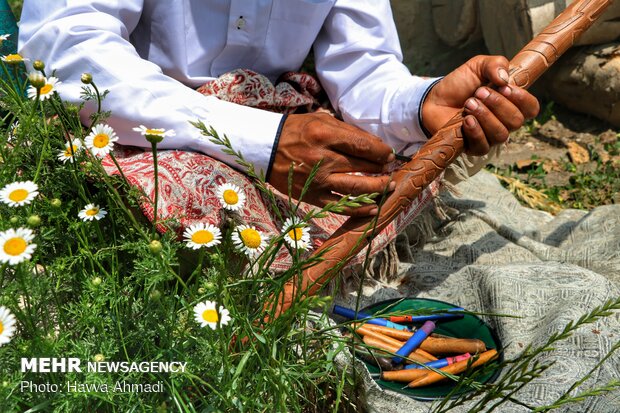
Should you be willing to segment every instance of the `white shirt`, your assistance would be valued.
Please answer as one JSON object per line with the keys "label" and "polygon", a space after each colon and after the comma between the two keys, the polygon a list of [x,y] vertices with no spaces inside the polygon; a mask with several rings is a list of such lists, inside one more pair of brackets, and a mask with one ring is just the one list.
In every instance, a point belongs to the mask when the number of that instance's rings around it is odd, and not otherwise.
{"label": "white shirt", "polygon": [[[402,55],[388,0],[30,0],[25,0],[20,24],[19,49],[21,54],[31,59],[45,61],[48,75],[53,69],[63,83],[58,91],[66,100],[78,102],[82,86],[80,79],[82,72],[91,72],[99,89],[110,91],[104,102],[104,110],[113,111],[108,121],[120,137],[119,143],[145,147],[150,146],[141,135],[131,129],[141,124],[151,128],[175,129],[176,137],[165,138],[158,148],[200,151],[237,167],[233,160],[188,122],[200,120],[229,137],[232,143],[258,169],[267,172],[275,150],[274,144],[283,116],[202,96],[193,89],[232,69],[247,68],[268,76],[273,82],[282,72],[298,70],[313,45],[317,73],[333,105],[347,121],[380,137],[397,150],[409,146],[416,147],[426,140],[419,123],[418,112],[421,100],[434,79],[413,77],[402,63]],[[85,122],[95,106],[89,104],[81,113]]]}

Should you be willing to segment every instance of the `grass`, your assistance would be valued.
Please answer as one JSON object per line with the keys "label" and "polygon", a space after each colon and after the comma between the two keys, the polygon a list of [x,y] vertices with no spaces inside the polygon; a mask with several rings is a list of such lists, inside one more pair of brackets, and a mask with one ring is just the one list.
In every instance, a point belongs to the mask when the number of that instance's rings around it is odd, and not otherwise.
{"label": "grass", "polygon": [[[593,143],[587,145],[587,150],[590,161],[583,164],[577,164],[569,158],[562,159],[552,164],[535,154],[531,156],[532,163],[524,168],[518,168],[514,165],[491,169],[510,190],[526,205],[530,207],[555,212],[563,208],[591,209],[600,205],[615,204],[619,203],[620,182],[620,133],[614,142],[601,142],[601,136],[596,136]],[[536,136],[541,127],[549,120],[555,120],[553,101],[545,106],[537,118],[529,122],[523,129],[529,136]],[[564,177],[563,182],[554,182],[547,179],[551,174]],[[531,202],[527,195],[523,196],[523,192],[537,193],[537,202]]]}

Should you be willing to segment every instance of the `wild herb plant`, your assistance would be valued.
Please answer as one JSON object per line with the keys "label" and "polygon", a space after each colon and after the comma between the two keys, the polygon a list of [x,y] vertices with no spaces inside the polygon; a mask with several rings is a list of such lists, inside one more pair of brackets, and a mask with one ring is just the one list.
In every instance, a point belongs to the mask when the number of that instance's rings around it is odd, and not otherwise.
{"label": "wild herb plant", "polygon": [[[230,220],[220,229],[206,226],[196,230],[216,237],[198,244],[196,253],[171,230],[161,235],[135,212],[145,194],[127,184],[123,176],[107,176],[101,165],[97,150],[114,157],[104,148],[111,148],[117,136],[103,124],[107,114],[100,111],[102,94],[89,75],[83,75],[83,98],[98,107],[85,128],[77,115],[82,107],[63,102],[55,91],[63,82],[47,76],[43,62],[37,62],[38,71],[27,76],[8,76],[17,65],[0,62],[7,75],[1,82],[3,129],[0,145],[0,187],[15,183],[24,187],[8,189],[6,200],[27,195],[19,204],[0,203],[0,233],[8,247],[0,266],[0,305],[14,315],[14,325],[5,321],[7,342],[0,347],[0,412],[34,410],[66,412],[104,411],[329,411],[335,406],[345,411],[350,405],[342,391],[344,378],[331,361],[341,349],[326,337],[305,326],[311,320],[319,325],[326,322],[323,315],[308,316],[309,308],[323,309],[330,298],[301,299],[283,316],[264,324],[266,298],[277,295],[286,281],[320,258],[304,259],[298,250],[285,241],[286,232],[273,236],[249,259],[234,243],[236,229]],[[20,371],[20,358],[73,357],[86,361],[175,361],[188,363],[186,372],[162,373],[37,373]],[[111,390],[117,382],[162,384],[163,392],[67,392],[67,383],[107,384]],[[289,230],[302,229],[308,219],[371,201],[371,196],[346,198],[293,223]],[[294,261],[290,269],[275,279],[268,266],[282,247],[288,248]],[[23,391],[23,383],[60,385],[60,392]],[[169,132],[152,129],[144,133],[156,156],[157,142]],[[288,210],[277,210],[283,220],[294,216],[298,203],[291,201]],[[263,180],[256,176],[258,186],[270,197]],[[27,90],[34,91],[29,98],[24,95]]]}

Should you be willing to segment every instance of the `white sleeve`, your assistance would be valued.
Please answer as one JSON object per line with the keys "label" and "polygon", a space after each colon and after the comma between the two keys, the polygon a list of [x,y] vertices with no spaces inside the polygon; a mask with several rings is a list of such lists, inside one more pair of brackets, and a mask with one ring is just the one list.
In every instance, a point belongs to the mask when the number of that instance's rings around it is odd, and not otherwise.
{"label": "white sleeve", "polygon": [[[108,122],[117,132],[120,144],[149,147],[149,142],[131,129],[141,124],[151,128],[175,129],[176,136],[167,138],[158,145],[162,149],[181,149],[202,152],[233,166],[239,168],[231,157],[222,153],[220,147],[209,142],[189,121],[201,120],[209,126],[213,126],[220,135],[226,134],[235,148],[243,153],[247,160],[254,163],[257,170],[268,174],[275,147],[274,142],[284,119],[282,115],[221,101],[213,97],[206,97],[164,74],[160,67],[141,58],[128,39],[141,17],[143,0],[26,0],[23,8],[19,39],[20,53],[31,60],[41,60],[46,62],[48,75],[53,69],[62,83],[59,92],[68,101],[78,102],[82,85],[80,79],[82,72],[90,72],[99,89],[110,91],[103,103],[104,109],[113,112]],[[88,104],[81,115],[85,123],[94,106]]]}
{"label": "white sleeve", "polygon": [[417,146],[428,139],[420,124],[420,106],[427,92],[437,79],[426,79],[412,75],[402,63],[402,54],[389,0],[337,0],[326,21],[314,45],[317,73],[334,107],[341,112],[344,120],[380,137],[387,143],[399,151],[411,145]]}

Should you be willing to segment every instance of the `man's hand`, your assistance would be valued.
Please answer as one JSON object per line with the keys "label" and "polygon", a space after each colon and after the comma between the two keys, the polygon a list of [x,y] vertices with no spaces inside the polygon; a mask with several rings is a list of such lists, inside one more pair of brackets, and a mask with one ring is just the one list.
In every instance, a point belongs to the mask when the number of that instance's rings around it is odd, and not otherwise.
{"label": "man's hand", "polygon": [[[422,110],[422,118],[424,126],[432,135],[438,130],[458,112],[464,107],[463,120],[463,130],[465,141],[465,153],[472,155],[483,155],[489,152],[490,146],[504,142],[508,139],[509,131],[515,130],[522,126],[525,120],[533,118],[538,114],[539,106],[537,99],[525,90],[508,84],[508,60],[500,56],[477,56],[450,73],[433,87],[425,100]],[[487,87],[490,83],[495,88]]]}
{"label": "man's hand", "polygon": [[[290,165],[294,163],[292,194],[297,199],[314,165],[321,161],[318,171],[303,201],[319,206],[338,200],[342,197],[333,193],[348,195],[358,195],[383,191],[387,186],[389,191],[393,190],[395,184],[390,182],[390,176],[357,176],[346,173],[353,172],[373,174],[382,173],[387,163],[394,160],[392,149],[378,138],[360,129],[337,120],[328,114],[320,113],[289,115],[284,123],[271,172],[268,182],[281,192],[288,193],[288,177]],[[377,206],[373,204],[343,211],[347,215],[356,216],[377,215]]]}

